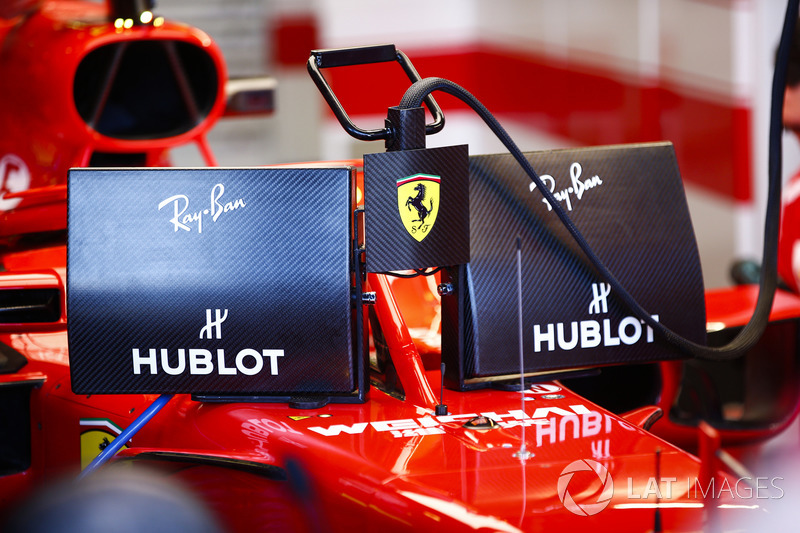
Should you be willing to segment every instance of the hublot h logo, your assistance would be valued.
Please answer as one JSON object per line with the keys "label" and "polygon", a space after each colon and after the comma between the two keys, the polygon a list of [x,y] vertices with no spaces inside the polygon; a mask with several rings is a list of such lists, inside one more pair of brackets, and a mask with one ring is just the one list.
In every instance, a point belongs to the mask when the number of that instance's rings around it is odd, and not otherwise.
{"label": "hublot h logo", "polygon": [[[215,319],[212,319],[212,309],[206,309],[206,325],[201,329],[199,337],[201,339],[205,338],[210,339],[221,339],[221,326],[228,316],[228,310],[224,309],[224,315],[222,314],[220,309],[215,309]],[[213,332],[213,338],[212,335],[212,330]]]}
{"label": "hublot h logo", "polygon": [[589,314],[603,314],[608,313],[607,298],[611,291],[610,284],[600,283],[593,283],[592,288],[593,298],[589,306]]}

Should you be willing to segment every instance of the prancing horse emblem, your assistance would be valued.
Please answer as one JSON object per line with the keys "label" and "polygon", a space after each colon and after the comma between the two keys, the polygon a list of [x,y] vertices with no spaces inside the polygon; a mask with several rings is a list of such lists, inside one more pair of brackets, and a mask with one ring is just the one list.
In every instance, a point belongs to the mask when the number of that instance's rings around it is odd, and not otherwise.
{"label": "prancing horse emblem", "polygon": [[424,174],[417,174],[397,180],[398,202],[398,209],[404,226],[410,235],[420,242],[429,234],[435,222],[439,207],[441,177],[437,176]]}

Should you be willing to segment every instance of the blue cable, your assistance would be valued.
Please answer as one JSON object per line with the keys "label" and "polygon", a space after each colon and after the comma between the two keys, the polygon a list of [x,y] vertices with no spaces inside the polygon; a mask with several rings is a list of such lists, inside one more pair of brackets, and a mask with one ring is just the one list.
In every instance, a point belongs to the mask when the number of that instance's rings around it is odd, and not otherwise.
{"label": "blue cable", "polygon": [[79,480],[85,478],[104,464],[114,455],[156,414],[172,399],[173,394],[162,394],[135,420],[124,430],[97,456],[90,463],[78,476]]}

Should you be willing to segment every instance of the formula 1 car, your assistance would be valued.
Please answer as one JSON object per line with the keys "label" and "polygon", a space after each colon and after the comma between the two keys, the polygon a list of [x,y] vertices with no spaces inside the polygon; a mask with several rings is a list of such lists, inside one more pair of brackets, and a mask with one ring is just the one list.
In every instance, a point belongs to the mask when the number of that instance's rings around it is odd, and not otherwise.
{"label": "formula 1 car", "polygon": [[[226,111],[226,71],[220,51],[205,33],[158,17],[138,3],[22,2],[0,20],[3,71],[27,74],[7,77],[0,90],[3,270],[0,277],[0,510],[9,530],[88,530],[96,517],[128,524],[233,531],[457,530],[542,531],[557,528],[621,531],[763,528],[767,510],[789,492],[782,479],[751,475],[720,446],[767,439],[783,430],[798,413],[796,344],[800,299],[779,292],[765,333],[739,357],[723,362],[686,359],[653,333],[662,322],[696,340],[722,343],[744,325],[757,300],[751,287],[704,293],[676,164],[668,143],[525,154],[555,185],[560,170],[571,175],[573,189],[541,200],[507,155],[467,156],[465,148],[425,149],[424,136],[443,127],[442,114],[428,93],[418,97],[432,109],[433,125],[425,125],[420,105],[393,107],[383,132],[360,131],[338,105],[320,70],[355,63],[398,61],[416,84],[423,81],[394,46],[314,52],[309,61],[311,75],[351,135],[387,139],[390,150],[363,160],[238,169],[216,168],[204,135]],[[672,202],[670,210],[651,210],[674,229],[667,243],[646,228],[634,237],[642,247],[683,260],[679,285],[642,295],[659,316],[637,317],[549,214],[576,198],[575,222],[599,251],[626,258],[613,267],[627,285],[666,283],[614,237],[627,223],[618,209],[618,225],[597,223],[615,189],[614,173],[637,202]],[[191,141],[202,147],[209,169],[169,169],[168,149]],[[664,188],[638,188],[633,176],[616,170],[625,165],[658,173]],[[766,382],[761,369],[777,362],[786,370]],[[560,283],[544,288],[538,271]],[[139,473],[153,498],[143,501]],[[173,501],[164,486],[187,495]]]}

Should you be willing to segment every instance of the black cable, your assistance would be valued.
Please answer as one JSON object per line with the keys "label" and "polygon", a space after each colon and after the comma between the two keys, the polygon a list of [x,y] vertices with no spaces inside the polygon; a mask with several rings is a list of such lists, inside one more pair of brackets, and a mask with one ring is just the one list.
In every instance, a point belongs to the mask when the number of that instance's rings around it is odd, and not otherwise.
{"label": "black cable", "polygon": [[747,324],[729,344],[721,347],[711,347],[698,344],[681,336],[654,319],[621,284],[595,253],[551,192],[544,185],[533,167],[502,126],[483,104],[467,91],[451,81],[440,78],[427,78],[414,83],[405,93],[399,105],[401,109],[420,107],[424,98],[434,91],[440,91],[453,95],[468,104],[483,120],[505,146],[525,171],[582,250],[627,307],[668,343],[683,352],[702,359],[723,360],[736,358],[747,352],[760,338],[768,322],[777,283],[777,257],[782,181],[782,148],[781,144],[783,100],[786,83],[786,74],[791,37],[798,19],[798,0],[789,0],[786,12],[773,79],[769,144],[769,181],[762,268],[758,299],[754,312]]}

